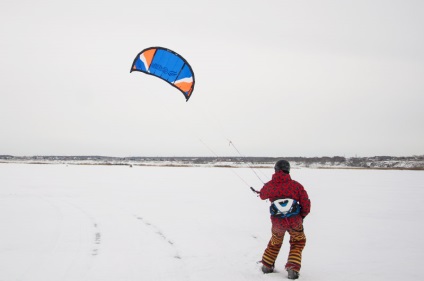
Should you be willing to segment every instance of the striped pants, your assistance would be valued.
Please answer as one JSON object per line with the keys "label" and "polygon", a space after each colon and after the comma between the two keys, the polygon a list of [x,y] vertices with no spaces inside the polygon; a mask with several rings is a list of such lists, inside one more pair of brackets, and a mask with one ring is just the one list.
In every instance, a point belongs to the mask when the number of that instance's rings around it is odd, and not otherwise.
{"label": "striped pants", "polygon": [[290,236],[290,249],[288,259],[286,265],[286,269],[291,269],[299,272],[301,267],[302,252],[305,246],[306,242],[306,236],[305,236],[303,227],[304,226],[300,225],[293,228],[286,229],[284,230],[272,227],[272,236],[265,251],[263,255],[262,262],[265,265],[269,267],[274,267],[275,260],[276,260],[282,245],[284,237],[286,230]]}

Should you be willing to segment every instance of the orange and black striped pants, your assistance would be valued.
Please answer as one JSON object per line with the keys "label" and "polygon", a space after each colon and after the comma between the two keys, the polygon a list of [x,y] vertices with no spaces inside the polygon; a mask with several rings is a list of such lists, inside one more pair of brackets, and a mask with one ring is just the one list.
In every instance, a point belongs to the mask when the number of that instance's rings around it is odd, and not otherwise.
{"label": "orange and black striped pants", "polygon": [[303,227],[304,226],[300,225],[296,227],[283,230],[272,227],[272,236],[265,251],[263,255],[262,262],[265,265],[269,267],[274,267],[275,261],[280,251],[284,238],[286,232],[288,232],[290,236],[290,249],[288,259],[286,265],[286,269],[292,269],[299,272],[301,267],[302,253],[306,243],[306,236],[305,236]]}

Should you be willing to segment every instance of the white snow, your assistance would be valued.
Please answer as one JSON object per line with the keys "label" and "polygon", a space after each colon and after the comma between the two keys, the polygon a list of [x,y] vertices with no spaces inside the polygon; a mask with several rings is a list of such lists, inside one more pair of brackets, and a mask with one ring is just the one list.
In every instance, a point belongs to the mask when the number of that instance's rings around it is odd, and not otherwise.
{"label": "white snow", "polygon": [[[154,167],[0,164],[0,280],[45,281],[57,281],[186,280],[196,281],[219,280],[241,281],[246,280],[286,280],[284,267],[288,247],[287,238],[276,264],[276,273],[265,275],[260,271],[259,261],[270,237],[269,203],[256,197],[244,181],[259,189],[262,185],[252,170],[245,168]],[[424,250],[424,204],[424,171],[354,170],[304,169],[292,169],[292,177],[304,185],[312,199],[312,211],[305,221],[307,240],[300,280],[329,281],[423,280]],[[271,175],[272,169],[262,169],[258,174],[265,182]]]}

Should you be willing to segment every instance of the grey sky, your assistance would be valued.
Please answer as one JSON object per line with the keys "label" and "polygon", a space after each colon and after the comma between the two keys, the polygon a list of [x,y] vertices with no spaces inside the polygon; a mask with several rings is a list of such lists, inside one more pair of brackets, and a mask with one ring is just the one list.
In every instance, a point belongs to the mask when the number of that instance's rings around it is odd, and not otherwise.
{"label": "grey sky", "polygon": [[[422,1],[365,0],[345,1],[260,0],[166,1],[123,0],[119,1],[78,0],[70,1],[17,1],[0,0],[0,154],[27,155],[188,156],[238,155],[227,143],[232,140],[243,155],[264,156],[327,156],[422,155],[424,151],[424,81],[424,5]],[[161,80],[141,73],[129,73],[132,61],[141,50],[151,46],[163,46],[178,52],[188,60],[195,72],[196,84],[192,98],[187,103],[180,92]]]}

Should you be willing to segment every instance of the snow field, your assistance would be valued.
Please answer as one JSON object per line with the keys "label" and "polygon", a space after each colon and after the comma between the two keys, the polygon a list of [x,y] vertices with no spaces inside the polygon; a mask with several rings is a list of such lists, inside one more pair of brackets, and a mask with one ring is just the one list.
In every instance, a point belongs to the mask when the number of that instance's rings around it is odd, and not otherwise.
{"label": "snow field", "polygon": [[[288,251],[288,235],[276,264],[276,273],[265,275],[261,273],[259,262],[270,237],[270,224],[268,212],[268,203],[257,198],[239,176],[258,189],[263,185],[250,169],[145,167],[0,164],[0,280],[46,281],[51,280],[102,280],[193,280],[286,280],[284,266]],[[423,222],[424,172],[418,171],[339,170],[293,169],[292,177],[304,185],[312,199],[312,211],[305,221],[307,245],[304,251],[301,280],[361,280],[422,280],[424,276],[420,268],[424,261]],[[270,177],[273,169],[263,169],[257,174],[266,182]]]}

